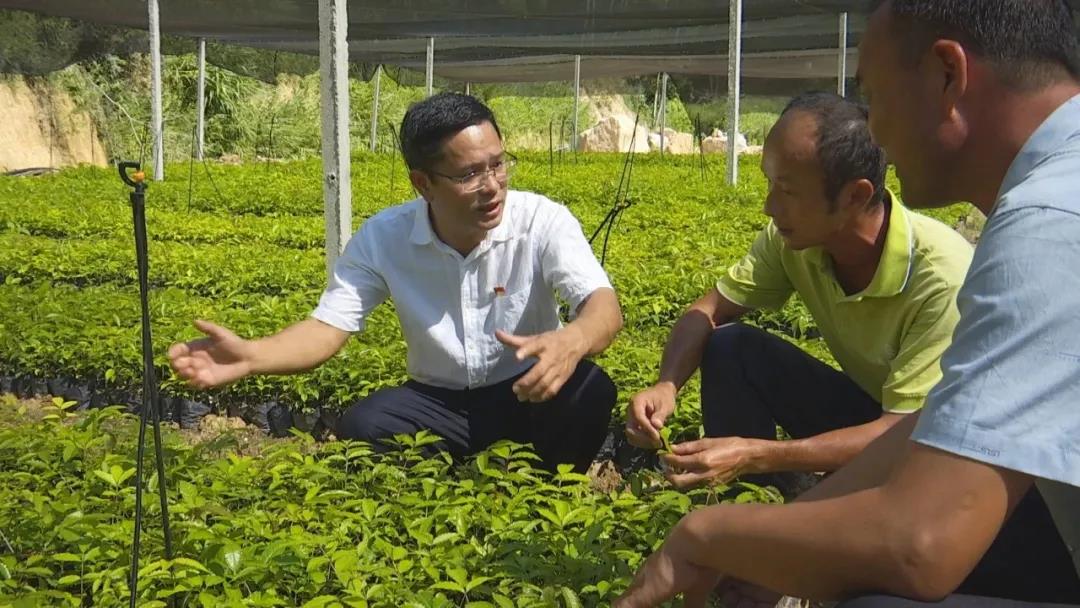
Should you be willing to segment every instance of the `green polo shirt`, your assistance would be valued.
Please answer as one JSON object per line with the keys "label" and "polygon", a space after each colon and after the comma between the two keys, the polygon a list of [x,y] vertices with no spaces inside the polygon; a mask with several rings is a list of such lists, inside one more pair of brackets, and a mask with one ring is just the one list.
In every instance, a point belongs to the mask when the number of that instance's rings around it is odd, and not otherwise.
{"label": "green polo shirt", "polygon": [[800,295],[837,362],[853,381],[891,413],[909,413],[921,408],[928,392],[941,378],[939,358],[950,343],[959,316],[956,306],[956,294],[964,280],[974,248],[949,226],[904,208],[892,194],[885,245],[879,266],[869,286],[858,294],[846,295],[834,276],[831,259],[820,246],[799,251],[789,249],[772,223],[762,230],[745,257],[729,269],[716,286],[725,298],[745,308],[780,308],[795,291]]}

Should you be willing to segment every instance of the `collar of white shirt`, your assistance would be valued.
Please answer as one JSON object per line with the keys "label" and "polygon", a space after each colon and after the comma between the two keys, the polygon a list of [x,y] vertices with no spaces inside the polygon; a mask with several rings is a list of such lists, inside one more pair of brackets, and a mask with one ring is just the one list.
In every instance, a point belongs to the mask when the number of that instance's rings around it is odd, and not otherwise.
{"label": "collar of white shirt", "polygon": [[[514,220],[514,210],[517,205],[518,193],[509,190],[505,200],[502,219],[498,226],[488,232],[483,243],[502,242],[517,238],[522,232]],[[418,245],[425,245],[434,242],[437,237],[431,224],[429,203],[421,196],[417,201],[410,237],[411,242]]]}

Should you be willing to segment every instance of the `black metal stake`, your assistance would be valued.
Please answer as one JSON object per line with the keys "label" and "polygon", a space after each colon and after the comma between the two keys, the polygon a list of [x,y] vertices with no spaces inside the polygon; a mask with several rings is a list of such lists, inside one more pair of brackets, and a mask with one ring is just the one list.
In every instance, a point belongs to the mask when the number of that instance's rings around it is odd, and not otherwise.
{"label": "black metal stake", "polygon": [[566,139],[565,132],[566,122],[566,118],[564,115],[561,119],[560,128],[560,136],[559,159],[560,165],[563,161],[563,155]]}
{"label": "black metal stake", "polygon": [[549,120],[549,176],[553,177],[554,173],[554,156],[553,133],[553,124],[554,120]]}
{"label": "black metal stake", "polygon": [[396,161],[401,152],[400,147],[400,141],[397,130],[392,123],[387,123],[393,137],[394,146],[393,150],[395,154],[390,165],[390,172],[389,197],[392,198],[396,171]]}
{"label": "black metal stake", "polygon": [[705,135],[700,118],[696,118],[695,121],[695,133],[697,138],[700,173],[702,181],[704,181],[706,177],[706,164],[703,146],[703,142]]}
{"label": "black metal stake", "polygon": [[[118,167],[121,179],[134,190],[130,194],[133,216],[140,296],[143,361],[143,388],[136,462],[136,476],[135,521],[130,578],[130,607],[135,608],[136,604],[142,520],[143,463],[145,448],[145,438],[148,416],[152,416],[155,445],[155,455],[158,480],[158,491],[161,505],[165,558],[172,560],[172,550],[161,436],[160,431],[161,405],[153,359],[148,297],[148,258],[145,213],[145,176],[140,170],[140,163],[121,162]],[[133,169],[137,171],[129,176],[128,171]]]}

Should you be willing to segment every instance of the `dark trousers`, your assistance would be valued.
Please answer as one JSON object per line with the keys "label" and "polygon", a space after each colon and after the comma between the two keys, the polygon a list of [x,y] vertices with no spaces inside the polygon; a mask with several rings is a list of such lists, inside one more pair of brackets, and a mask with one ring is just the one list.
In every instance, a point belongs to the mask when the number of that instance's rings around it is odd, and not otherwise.
{"label": "dark trousers", "polygon": [[[738,322],[714,329],[704,349],[701,367],[701,397],[703,424],[706,436],[714,437],[733,436],[775,440],[778,425],[791,437],[801,439],[838,429],[867,423],[881,417],[881,405],[862,390],[845,374],[821,362],[795,346],[762,330]],[[742,480],[764,486],[774,485],[787,500],[793,498],[816,483],[817,477],[811,473],[777,472],[744,476]]]}
{"label": "dark trousers", "polygon": [[[777,425],[796,439],[873,421],[881,415],[880,405],[843,374],[780,338],[746,325],[731,324],[715,329],[706,346],[701,364],[701,401],[706,436],[736,436],[775,439]],[[1080,602],[1080,584],[1067,549],[1040,494],[1033,488],[1021,501],[986,554],[957,592],[1021,600],[1065,603]],[[747,481],[783,486],[792,482],[780,476],[747,477]]]}
{"label": "dark trousers", "polygon": [[533,444],[546,469],[554,470],[558,464],[569,463],[580,473],[587,470],[605,439],[617,394],[615,385],[603,370],[590,361],[582,360],[571,376],[553,399],[542,403],[520,403],[512,390],[512,385],[520,376],[487,387],[459,390],[436,387],[410,380],[402,386],[379,390],[349,408],[339,420],[337,431],[339,438],[366,441],[381,452],[391,448],[384,441],[398,434],[414,434],[422,430],[429,430],[444,440],[434,446],[458,458],[474,454],[503,439]]}
{"label": "dark trousers", "polygon": [[881,417],[881,405],[856,385],[847,375],[814,358],[794,345],[764,331],[744,324],[734,323],[715,329],[704,349],[701,367],[701,400],[705,433],[709,436],[735,436],[776,439],[778,424],[793,438],[805,438],[841,428],[867,423]]}

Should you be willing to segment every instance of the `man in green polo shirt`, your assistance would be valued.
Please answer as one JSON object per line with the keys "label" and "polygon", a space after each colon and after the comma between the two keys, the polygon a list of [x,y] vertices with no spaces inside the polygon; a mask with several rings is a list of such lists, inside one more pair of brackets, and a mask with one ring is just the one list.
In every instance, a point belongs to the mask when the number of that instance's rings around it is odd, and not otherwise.
{"label": "man in green polo shirt", "polygon": [[[870,138],[865,107],[832,94],[810,93],[791,100],[766,140],[762,165],[770,186],[763,210],[773,221],[759,234],[747,255],[719,279],[716,288],[692,305],[671,331],[662,359],[659,382],[632,397],[625,427],[629,440],[640,447],[659,447],[661,428],[675,408],[677,392],[699,366],[701,370],[701,398],[705,438],[675,445],[666,459],[669,479],[678,487],[737,478],[778,486],[785,495],[795,494],[804,475],[773,473],[834,471],[907,414],[918,410],[941,375],[938,359],[949,344],[958,315],[954,299],[971,261],[972,247],[950,227],[907,210],[884,186],[885,153]],[[779,337],[734,321],[753,308],[781,308],[793,293],[799,294],[843,372],[835,370]],[[776,426],[782,427],[793,440],[777,441]]]}

